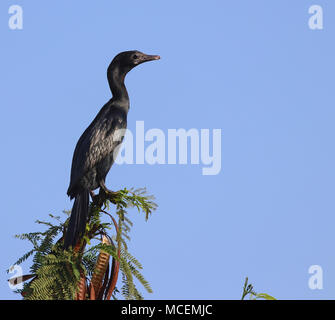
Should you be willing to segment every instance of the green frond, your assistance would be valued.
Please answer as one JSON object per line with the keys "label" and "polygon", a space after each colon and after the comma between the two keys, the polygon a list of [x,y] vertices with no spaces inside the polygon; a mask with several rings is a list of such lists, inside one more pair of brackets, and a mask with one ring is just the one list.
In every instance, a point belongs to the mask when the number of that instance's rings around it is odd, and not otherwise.
{"label": "green frond", "polygon": [[[33,249],[31,250],[26,253],[16,261],[13,265],[13,266],[22,264],[25,261],[37,250]],[[7,271],[8,274],[9,270],[9,268]]]}
{"label": "green frond", "polygon": [[[80,280],[84,276],[85,281],[90,281],[96,272],[98,255],[102,252],[107,253],[114,261],[119,261],[122,286],[119,291],[116,286],[111,297],[116,300],[120,294],[126,299],[144,299],[136,286],[135,281],[142,285],[148,292],[152,292],[150,285],[139,271],[143,269],[141,263],[128,252],[128,244],[133,223],[128,216],[128,208],[134,207],[143,212],[146,219],[158,207],[153,201],[154,197],[147,195],[145,187],[138,189],[120,190],[112,200],[108,199],[103,202],[102,209],[94,203],[90,204],[88,220],[83,238],[85,239],[82,250],[75,252],[71,249],[67,251],[63,250],[63,234],[69,220],[62,222],[60,216],[49,215],[57,224],[47,221],[36,220],[37,224],[47,227],[46,231],[40,232],[25,233],[14,237],[24,240],[28,240],[34,247],[17,260],[15,264],[23,264],[29,257],[33,257],[30,271],[34,278],[23,284],[23,289],[15,291],[24,295],[24,299],[33,300],[71,300],[76,298]],[[100,243],[96,245],[91,245],[91,240],[99,238],[103,235],[110,239],[110,243]],[[103,224],[100,219],[105,212],[111,217],[111,221]],[[115,207],[115,211],[113,215],[110,211],[112,202]],[[62,211],[69,217],[71,211]],[[108,267],[104,277],[108,280]],[[107,290],[102,296],[107,297]],[[117,229],[114,224],[117,220]]]}

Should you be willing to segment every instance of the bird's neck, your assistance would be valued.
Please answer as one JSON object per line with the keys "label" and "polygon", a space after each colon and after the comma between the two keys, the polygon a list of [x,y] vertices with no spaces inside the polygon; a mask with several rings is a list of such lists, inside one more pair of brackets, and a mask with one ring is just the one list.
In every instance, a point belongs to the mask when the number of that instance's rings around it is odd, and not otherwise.
{"label": "bird's neck", "polygon": [[107,75],[110,88],[113,95],[113,100],[118,100],[124,102],[129,102],[129,98],[127,90],[125,84],[124,84],[126,73],[118,68],[112,68],[112,67],[108,69],[108,71]]}

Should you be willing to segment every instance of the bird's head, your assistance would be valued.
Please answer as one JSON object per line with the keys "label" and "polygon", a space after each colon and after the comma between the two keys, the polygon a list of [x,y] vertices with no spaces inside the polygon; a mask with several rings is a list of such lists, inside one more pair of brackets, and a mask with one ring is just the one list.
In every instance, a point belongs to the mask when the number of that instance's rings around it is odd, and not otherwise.
{"label": "bird's head", "polygon": [[121,70],[125,72],[127,72],[142,63],[154,60],[159,60],[161,56],[155,55],[148,55],[136,50],[132,50],[134,51],[127,51],[119,53],[113,60],[111,64],[113,66],[117,67]]}

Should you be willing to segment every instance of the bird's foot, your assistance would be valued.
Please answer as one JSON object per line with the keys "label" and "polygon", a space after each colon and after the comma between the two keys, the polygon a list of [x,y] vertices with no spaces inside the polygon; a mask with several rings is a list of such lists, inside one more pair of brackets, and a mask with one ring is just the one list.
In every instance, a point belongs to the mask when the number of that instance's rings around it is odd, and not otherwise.
{"label": "bird's foot", "polygon": [[118,193],[107,188],[103,180],[102,182],[101,180],[100,185],[100,189],[99,193],[104,192],[106,196],[111,197],[115,197]]}
{"label": "bird's foot", "polygon": [[92,200],[92,202],[96,205],[100,206],[102,205],[104,200],[102,198],[100,194],[96,194],[91,190],[90,189],[90,193]]}
{"label": "bird's foot", "polygon": [[104,183],[101,183],[100,188],[100,192],[102,191],[107,195],[114,195],[117,193],[113,191],[108,189]]}
{"label": "bird's foot", "polygon": [[95,193],[91,190],[90,189],[90,193],[92,200],[96,197]]}
{"label": "bird's foot", "polygon": [[104,193],[108,196],[115,196],[119,193],[111,190],[109,190],[105,191],[107,190],[103,190]]}
{"label": "bird's foot", "polygon": [[118,194],[118,192],[113,191],[106,188],[100,188],[100,190],[99,195],[100,195],[114,203],[115,203],[115,198]]}
{"label": "bird's foot", "polygon": [[100,187],[98,195],[94,195],[93,202],[97,204],[97,205],[101,205],[107,200],[108,200],[115,204],[116,202],[116,198],[119,193],[108,189],[103,181],[100,182]]}
{"label": "bird's foot", "polygon": [[118,199],[116,199],[119,194],[119,192],[116,192],[108,189],[103,181],[100,182],[100,186],[99,193],[95,195],[93,191],[90,191],[93,203],[97,206],[102,207],[106,200],[112,201],[111,202],[115,204],[116,204],[117,200]]}

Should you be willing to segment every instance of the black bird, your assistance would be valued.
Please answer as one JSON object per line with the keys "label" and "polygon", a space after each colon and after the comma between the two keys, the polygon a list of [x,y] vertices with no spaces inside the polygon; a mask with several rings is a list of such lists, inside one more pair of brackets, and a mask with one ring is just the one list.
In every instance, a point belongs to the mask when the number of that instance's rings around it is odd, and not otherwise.
{"label": "black bird", "polygon": [[127,116],[129,108],[129,97],[124,82],[126,74],[135,67],[144,62],[161,59],[156,55],[147,55],[136,50],[123,52],[117,55],[110,64],[107,71],[107,76],[109,84],[113,97],[105,104],[92,122],[84,132],[77,143],[74,153],[72,163],[70,184],[67,193],[71,199],[75,198],[64,242],[64,248],[74,247],[85,230],[88,213],[90,193],[99,187],[106,193],[112,193],[107,188],[105,184],[105,179],[115,159],[118,149],[118,145],[123,141],[124,130],[127,126]]}

